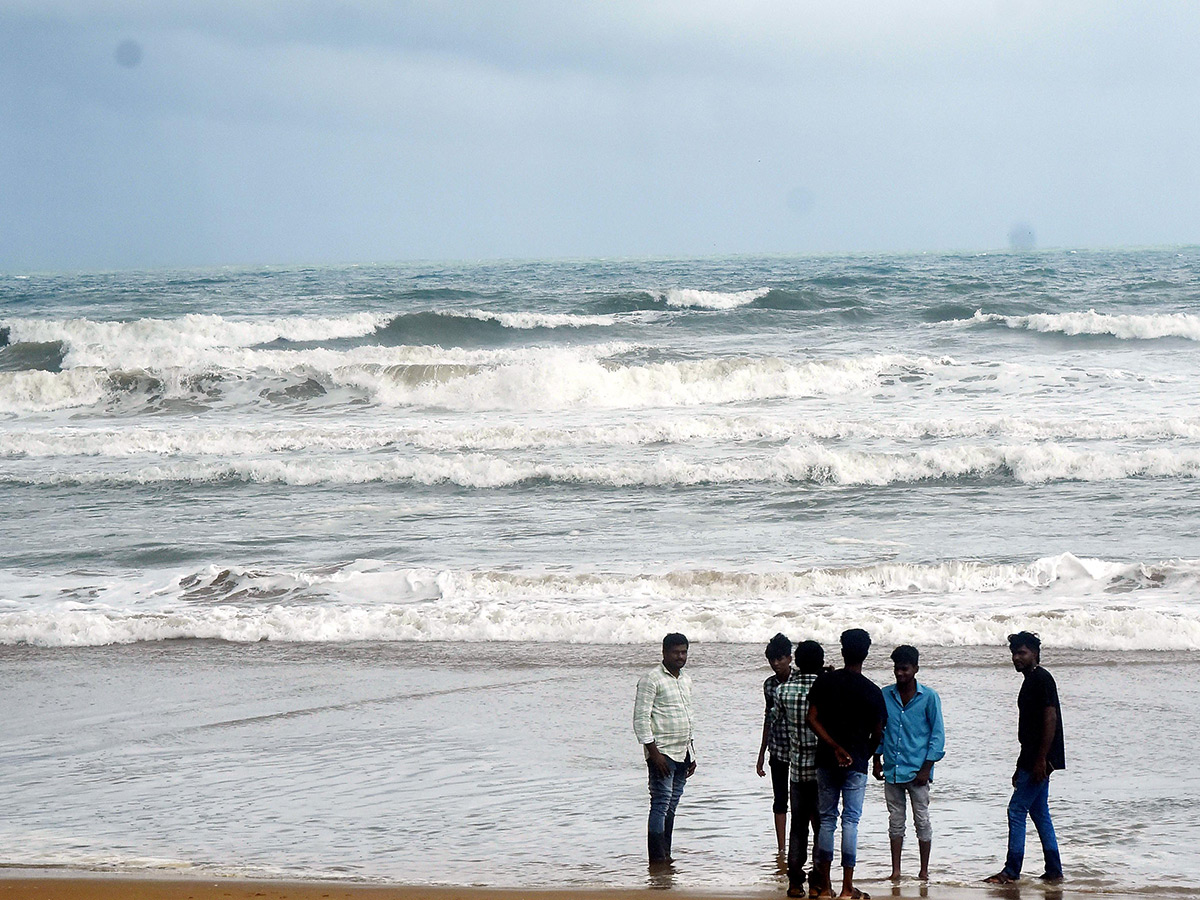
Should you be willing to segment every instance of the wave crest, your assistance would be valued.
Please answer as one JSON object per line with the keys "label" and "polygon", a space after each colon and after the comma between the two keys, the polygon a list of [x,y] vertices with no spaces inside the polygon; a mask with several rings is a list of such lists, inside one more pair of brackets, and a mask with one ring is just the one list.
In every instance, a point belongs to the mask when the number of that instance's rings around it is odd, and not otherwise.
{"label": "wave crest", "polygon": [[[1194,601],[1200,582],[1200,560],[1124,563],[1062,555],[1007,566],[957,560],[933,565],[882,564],[858,568],[823,568],[770,572],[683,571],[635,574],[412,570],[369,559],[316,571],[272,572],[210,566],[201,571],[95,584],[71,575],[71,583],[5,585],[9,596],[20,597],[0,613],[0,644],[79,646],[184,638],[300,642],[359,641],[540,641],[606,643],[652,643],[661,636],[664,621],[683,629],[693,640],[750,643],[779,630],[833,644],[844,627],[865,626],[880,644],[908,642],[942,646],[1001,645],[1009,632],[1030,627],[1056,646],[1083,649],[1128,650],[1200,649],[1200,606]],[[54,597],[35,606],[27,599],[41,591]]]}
{"label": "wave crest", "polygon": [[981,309],[976,311],[971,321],[987,323],[1000,323],[1012,329],[1022,329],[1044,333],[1060,333],[1068,335],[1109,335],[1126,340],[1149,340],[1174,337],[1200,341],[1200,316],[1182,313],[1149,315],[1103,314],[1091,309],[1085,312],[1075,312],[1059,314],[1036,314],[1021,316],[1011,316],[983,313]]}

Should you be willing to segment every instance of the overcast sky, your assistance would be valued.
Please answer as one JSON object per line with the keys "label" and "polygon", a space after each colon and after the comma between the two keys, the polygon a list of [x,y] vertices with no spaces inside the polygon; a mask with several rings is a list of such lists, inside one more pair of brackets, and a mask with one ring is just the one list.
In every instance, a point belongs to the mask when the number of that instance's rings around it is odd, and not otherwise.
{"label": "overcast sky", "polygon": [[404,2],[200,0],[0,0],[0,270],[576,256],[641,256],[1004,248],[1014,227],[1031,229],[1040,247],[1099,247],[1200,242],[1200,2],[820,0],[816,2],[506,0]]}

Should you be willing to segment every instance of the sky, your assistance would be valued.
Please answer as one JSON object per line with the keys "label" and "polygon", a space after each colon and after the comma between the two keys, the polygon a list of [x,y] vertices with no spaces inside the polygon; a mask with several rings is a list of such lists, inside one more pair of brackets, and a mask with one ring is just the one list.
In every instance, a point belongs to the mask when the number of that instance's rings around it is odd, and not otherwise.
{"label": "sky", "polygon": [[462,259],[990,250],[1020,243],[1073,248],[1200,243],[1200,3],[1153,0],[944,0],[685,0],[519,0],[354,2],[346,0],[0,0],[0,271]]}

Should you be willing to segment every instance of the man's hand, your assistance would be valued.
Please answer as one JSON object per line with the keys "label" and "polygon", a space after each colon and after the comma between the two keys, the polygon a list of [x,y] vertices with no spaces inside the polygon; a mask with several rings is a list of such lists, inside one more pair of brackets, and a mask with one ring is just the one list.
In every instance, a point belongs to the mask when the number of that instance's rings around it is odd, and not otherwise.
{"label": "man's hand", "polygon": [[884,776],[881,758],[878,754],[873,759],[872,773],[874,778],[881,781],[883,780]]}
{"label": "man's hand", "polygon": [[691,760],[688,765],[686,773],[689,778],[693,775],[696,770],[696,760]]}
{"label": "man's hand", "polygon": [[848,768],[853,765],[853,759],[852,755],[839,745],[833,744],[832,748],[834,752],[835,758],[839,766],[843,768]]}
{"label": "man's hand", "polygon": [[927,760],[926,762],[914,777],[914,784],[919,787],[928,786],[930,779],[933,762]]}
{"label": "man's hand", "polygon": [[1031,775],[1034,783],[1040,783],[1048,777],[1049,771],[1046,759],[1042,757],[1035,761],[1031,769]]}
{"label": "man's hand", "polygon": [[760,750],[756,764],[756,772],[759,777],[765,777],[764,760],[765,753]]}
{"label": "man's hand", "polygon": [[656,745],[652,743],[646,745],[648,755],[647,759],[654,771],[661,777],[667,776],[670,772],[670,762],[658,749]]}
{"label": "man's hand", "polygon": [[1011,780],[1013,788],[1017,788],[1019,770],[1014,770],[1014,772]]}

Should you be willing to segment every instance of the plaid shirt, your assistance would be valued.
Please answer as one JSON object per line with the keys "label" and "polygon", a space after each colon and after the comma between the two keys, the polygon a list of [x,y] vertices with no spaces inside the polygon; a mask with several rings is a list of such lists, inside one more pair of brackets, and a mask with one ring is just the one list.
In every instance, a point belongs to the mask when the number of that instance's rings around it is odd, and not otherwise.
{"label": "plaid shirt", "polygon": [[777,688],[773,713],[775,721],[785,723],[789,735],[790,751],[789,769],[791,781],[816,781],[815,757],[818,739],[807,723],[809,705],[808,694],[818,676],[814,673],[802,673],[794,671],[789,680]]}
{"label": "plaid shirt", "polygon": [[[633,724],[636,738],[644,746],[653,742],[661,753],[677,762],[686,761],[692,743],[693,729],[690,676],[682,670],[676,678],[661,664],[638,681],[634,710]],[[691,756],[695,758],[694,749]]]}
{"label": "plaid shirt", "polygon": [[774,715],[777,689],[781,683],[777,675],[772,675],[765,680],[763,686],[765,704],[765,719],[768,726],[768,748],[772,759],[777,762],[788,762],[790,758],[790,743],[787,723]]}

